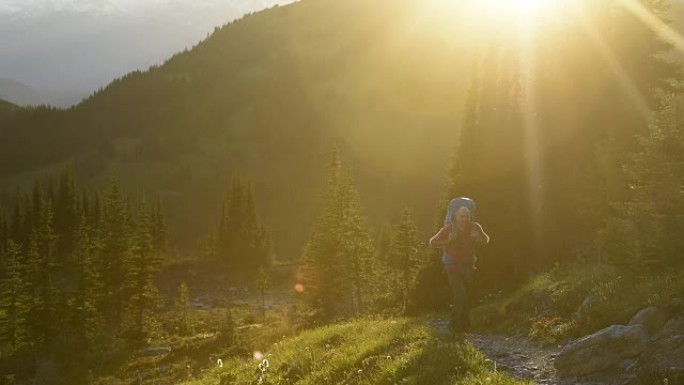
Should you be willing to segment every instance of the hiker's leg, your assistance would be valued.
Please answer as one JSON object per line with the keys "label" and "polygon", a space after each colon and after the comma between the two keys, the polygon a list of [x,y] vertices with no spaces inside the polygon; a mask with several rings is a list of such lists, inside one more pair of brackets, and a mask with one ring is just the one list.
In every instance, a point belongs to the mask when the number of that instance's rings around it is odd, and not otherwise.
{"label": "hiker's leg", "polygon": [[452,306],[450,326],[452,330],[460,330],[464,327],[463,320],[465,308],[466,295],[463,277],[459,272],[451,272],[448,276],[452,294]]}
{"label": "hiker's leg", "polygon": [[471,326],[470,319],[470,305],[471,297],[470,288],[472,284],[472,276],[473,272],[470,268],[466,267],[461,274],[462,274],[463,278],[463,306],[461,314],[462,317],[461,324],[466,331]]}

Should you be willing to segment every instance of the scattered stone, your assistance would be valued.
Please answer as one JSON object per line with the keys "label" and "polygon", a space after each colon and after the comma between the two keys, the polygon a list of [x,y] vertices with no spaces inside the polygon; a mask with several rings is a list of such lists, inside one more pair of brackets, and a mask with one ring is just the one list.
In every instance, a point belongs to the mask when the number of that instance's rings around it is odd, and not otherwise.
{"label": "scattered stone", "polygon": [[573,376],[581,376],[596,373],[613,367],[622,360],[640,355],[648,343],[648,336],[643,325],[626,326],[622,325],[614,325],[587,336],[576,340],[565,346],[555,360],[554,365],[560,377]]}
{"label": "scattered stone", "polygon": [[656,307],[648,307],[638,312],[629,322],[628,326],[639,325],[643,325],[645,330],[649,335],[653,335],[659,331],[668,321],[668,316],[665,311]]}

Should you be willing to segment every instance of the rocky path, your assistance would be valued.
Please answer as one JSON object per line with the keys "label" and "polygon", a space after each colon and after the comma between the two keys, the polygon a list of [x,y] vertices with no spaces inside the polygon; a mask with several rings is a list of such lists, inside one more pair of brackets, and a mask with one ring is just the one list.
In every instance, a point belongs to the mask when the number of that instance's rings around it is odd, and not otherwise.
{"label": "rocky path", "polygon": [[[523,337],[503,335],[469,333],[465,337],[492,362],[492,367],[496,370],[506,372],[516,379],[528,380],[540,385],[561,385],[556,376],[553,361],[560,351],[560,346],[545,346],[541,344],[532,342]],[[437,329],[440,335],[445,338],[449,337],[448,320],[433,320],[428,323]]]}
{"label": "rocky path", "polygon": [[554,385],[560,384],[555,372],[553,361],[561,349],[555,346],[544,346],[540,344],[531,342],[523,337],[499,335],[475,334],[468,334],[467,338],[473,345],[485,354],[497,370],[507,372],[513,377],[518,379],[529,380],[537,384]]}
{"label": "rocky path", "polygon": [[[526,380],[539,385],[629,385],[634,384],[633,377],[622,373],[614,372],[580,378],[566,378],[560,379],[557,375],[554,365],[554,361],[560,352],[563,345],[547,345],[531,341],[523,336],[468,333],[465,338],[485,355],[492,365],[492,369],[508,373],[511,377],[522,380]],[[448,321],[442,319],[428,320],[428,324],[437,330],[441,338],[451,338],[448,328]]]}

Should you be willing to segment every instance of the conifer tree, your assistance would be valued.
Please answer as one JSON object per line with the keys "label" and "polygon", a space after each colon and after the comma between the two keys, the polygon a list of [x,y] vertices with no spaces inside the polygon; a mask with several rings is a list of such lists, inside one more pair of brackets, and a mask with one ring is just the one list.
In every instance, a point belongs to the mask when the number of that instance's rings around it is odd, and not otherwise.
{"label": "conifer tree", "polygon": [[358,194],[353,181],[351,170],[346,169],[339,180],[338,192],[342,209],[342,219],[339,225],[339,241],[341,245],[340,253],[342,257],[344,273],[351,291],[351,298],[356,314],[363,312],[369,307],[378,289],[378,262],[374,257],[375,253],[370,232],[366,225],[366,220],[361,210]]}
{"label": "conifer tree", "polygon": [[216,254],[219,262],[225,270],[234,273],[255,274],[260,266],[265,266],[269,264],[269,256],[271,249],[270,235],[258,217],[255,199],[252,184],[244,181],[239,174],[235,174],[232,181],[230,194],[224,203],[216,230],[211,230],[202,242],[200,254],[207,256]]}
{"label": "conifer tree", "polygon": [[256,288],[260,295],[262,300],[262,319],[264,323],[266,319],[266,306],[265,302],[266,294],[270,289],[270,280],[268,274],[264,268],[264,266],[260,266],[254,283]]}
{"label": "conifer tree", "polygon": [[188,309],[190,298],[189,288],[187,283],[183,281],[179,284],[178,295],[178,301],[176,304],[177,308],[180,312],[180,327],[182,335],[187,335],[189,332],[189,313]]}
{"label": "conifer tree", "polygon": [[[0,210],[0,253],[2,253],[6,248],[9,240],[10,234],[8,219],[4,211]],[[2,264],[3,260],[0,260],[0,264]]]}
{"label": "conifer tree", "polygon": [[58,247],[57,253],[60,259],[64,259],[73,249],[73,242],[76,230],[78,225],[79,215],[77,211],[77,194],[73,174],[69,171],[63,171],[59,178],[58,189],[56,197],[53,203],[55,233],[59,234]]}
{"label": "conifer tree", "polygon": [[610,263],[640,272],[654,268],[661,269],[684,264],[684,241],[681,236],[684,231],[684,195],[682,188],[684,181],[684,117],[681,109],[682,99],[671,96],[666,101],[665,106],[651,125],[649,133],[641,139],[641,147],[626,166],[630,174],[631,198],[627,202],[614,204],[616,215],[612,216],[602,234],[603,249]]}
{"label": "conifer tree", "polygon": [[305,262],[304,271],[305,300],[316,313],[313,318],[325,321],[341,316],[358,314],[368,305],[374,293],[377,271],[377,267],[370,235],[366,227],[350,172],[342,169],[338,151],[334,147],[328,166],[328,175],[326,205],[323,213],[315,224],[304,252],[303,258]]}
{"label": "conifer tree", "polygon": [[[44,277],[46,278],[44,285],[47,315],[52,320],[59,319],[59,310],[63,303],[63,299],[61,295],[61,288],[58,283],[63,277],[63,263],[59,259],[57,246],[59,237],[54,228],[54,212],[51,201],[46,203],[43,208],[43,214],[40,222],[35,230],[38,238],[39,250],[46,264],[42,267],[45,271]],[[55,337],[57,332],[55,326],[45,328],[50,338]]]}
{"label": "conifer tree", "polygon": [[29,305],[29,293],[26,281],[23,276],[23,270],[20,258],[20,248],[17,244],[10,240],[5,251],[1,252],[4,265],[5,275],[0,280],[0,340],[4,348],[3,353],[7,355],[11,355],[24,347],[29,341],[30,337],[28,327]]}
{"label": "conifer tree", "polygon": [[418,266],[418,255],[423,243],[418,239],[417,228],[413,220],[412,212],[409,208],[405,208],[402,214],[400,222],[397,224],[393,238],[392,249],[391,253],[393,270],[399,272],[401,279],[401,288],[395,287],[397,293],[401,292],[401,297],[405,307],[409,297],[411,286],[415,277],[415,273]]}
{"label": "conifer tree", "polygon": [[45,341],[45,330],[43,322],[48,319],[47,308],[46,288],[44,286],[47,280],[46,274],[47,270],[45,267],[46,261],[41,254],[37,234],[33,234],[29,242],[26,263],[26,284],[30,291],[29,298],[29,302],[27,318],[29,319],[29,336],[34,348],[40,347]]}
{"label": "conifer tree", "polygon": [[72,263],[77,269],[74,274],[73,290],[69,299],[70,307],[69,324],[73,337],[72,346],[81,348],[87,352],[94,352],[100,344],[104,343],[105,326],[103,316],[105,301],[104,283],[100,266],[102,262],[100,258],[100,247],[97,236],[97,232],[89,226],[83,217],[75,234],[74,243],[74,250],[71,254]]}
{"label": "conifer tree", "polygon": [[102,206],[101,223],[102,263],[101,268],[106,296],[105,302],[107,306],[105,311],[108,324],[117,334],[122,320],[122,314],[126,304],[126,299],[123,282],[127,282],[127,264],[130,259],[131,242],[131,232],[129,216],[127,205],[120,188],[118,179],[112,175]]}
{"label": "conifer tree", "polygon": [[15,195],[13,212],[12,213],[10,225],[10,238],[19,245],[23,246],[23,251],[26,251],[30,235],[31,235],[32,229],[30,217],[31,214],[30,201],[18,188]]}
{"label": "conifer tree", "polygon": [[135,221],[135,229],[130,252],[126,261],[126,293],[130,333],[134,339],[140,340],[144,335],[147,322],[155,311],[158,300],[158,293],[154,285],[154,277],[160,269],[161,261],[161,255],[157,253],[157,247],[154,233],[157,224],[154,222],[155,208],[149,208],[144,199],[140,204]]}

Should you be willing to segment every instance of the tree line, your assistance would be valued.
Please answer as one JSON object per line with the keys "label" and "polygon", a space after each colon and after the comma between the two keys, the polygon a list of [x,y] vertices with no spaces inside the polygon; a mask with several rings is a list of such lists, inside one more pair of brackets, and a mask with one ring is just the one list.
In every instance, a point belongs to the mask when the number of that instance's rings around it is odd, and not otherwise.
{"label": "tree line", "polygon": [[[92,193],[77,187],[71,172],[63,172],[56,182],[51,178],[46,184],[36,182],[30,194],[17,190],[14,206],[10,214],[0,214],[0,345],[2,349],[2,365],[10,372],[30,371],[37,362],[52,362],[60,367],[62,374],[78,372],[109,356],[121,346],[140,346],[151,331],[161,299],[154,281],[168,254],[167,230],[160,200],[142,199],[132,207],[131,200],[122,193],[117,177],[112,177],[105,191]],[[74,360],[74,352],[79,352],[83,359]]]}

